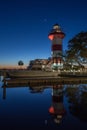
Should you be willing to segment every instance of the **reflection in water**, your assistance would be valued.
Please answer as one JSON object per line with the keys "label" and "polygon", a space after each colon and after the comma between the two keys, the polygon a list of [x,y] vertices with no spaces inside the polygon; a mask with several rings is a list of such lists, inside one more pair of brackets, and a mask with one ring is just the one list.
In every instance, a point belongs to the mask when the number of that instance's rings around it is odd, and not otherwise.
{"label": "reflection in water", "polygon": [[85,85],[78,86],[77,84],[76,86],[74,85],[67,87],[66,92],[66,94],[68,98],[69,106],[70,113],[75,116],[82,120],[87,121],[87,86]]}
{"label": "reflection in water", "polygon": [[31,93],[42,93],[46,87],[47,86],[33,86],[29,87]]}
{"label": "reflection in water", "polygon": [[[70,124],[70,127],[76,128],[76,124],[78,128],[83,128],[85,124],[86,128],[87,128],[87,85],[65,85],[43,86],[32,86],[30,87],[25,85],[28,89],[21,87],[20,88],[19,83],[17,86],[8,86],[3,86],[3,94],[2,98],[5,99],[7,95],[9,99],[1,101],[2,105],[0,109],[0,120],[2,124],[8,124],[8,126],[10,126],[9,122],[11,122],[13,118],[13,124],[16,128],[15,129],[19,128],[24,126],[25,129],[25,125],[29,130],[32,126],[32,130],[34,127],[34,125],[37,129],[40,125],[43,129],[44,126],[44,129],[48,127],[49,129],[52,128],[56,130],[57,129],[61,129],[61,130],[66,128],[67,129]],[[49,87],[50,88],[45,91],[44,90]],[[36,94],[31,94],[33,93],[38,93]],[[14,89],[10,89],[11,88],[16,88]],[[56,124],[60,124],[61,125],[56,125]],[[16,87],[19,86],[19,90],[18,88],[17,90],[18,87]],[[51,92],[52,90],[52,94],[51,96]],[[9,88],[8,90],[7,87]],[[4,111],[3,113],[1,112]],[[10,94],[9,92],[10,90]],[[15,94],[16,92],[16,96]],[[50,105],[51,103],[51,107]],[[77,121],[76,119],[77,117]],[[45,120],[45,124],[44,122]]]}
{"label": "reflection in water", "polygon": [[[30,87],[29,86],[26,86],[26,87],[29,87],[30,93],[42,93],[44,91],[44,89],[48,88],[47,86],[30,86]],[[19,85],[16,84],[17,86],[12,85],[12,86],[6,86],[6,85],[3,85],[2,88],[3,88],[3,99],[6,99],[6,88],[18,88],[18,86],[20,87],[22,86],[23,87],[22,85],[19,86]],[[25,87],[25,86],[24,86]]]}
{"label": "reflection in water", "polygon": [[4,85],[3,90],[3,99],[6,99],[6,87]]}
{"label": "reflection in water", "polygon": [[63,98],[63,86],[61,85],[55,85],[57,86],[53,86],[52,100],[52,105],[49,109],[49,112],[53,115],[54,121],[54,122],[59,124],[59,122],[60,124],[66,112],[65,107],[64,109]]}
{"label": "reflection in water", "polygon": [[4,76],[0,76],[0,80],[1,82],[4,78]]}

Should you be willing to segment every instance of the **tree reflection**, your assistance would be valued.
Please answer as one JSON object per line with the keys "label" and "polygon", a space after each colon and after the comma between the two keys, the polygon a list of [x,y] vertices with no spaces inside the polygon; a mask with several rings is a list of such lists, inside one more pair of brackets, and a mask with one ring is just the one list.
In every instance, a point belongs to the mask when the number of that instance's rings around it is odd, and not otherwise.
{"label": "tree reflection", "polygon": [[43,86],[31,86],[29,87],[30,93],[42,93],[44,91],[45,87]]}
{"label": "tree reflection", "polygon": [[60,124],[66,112],[65,107],[64,109],[63,98],[63,86],[61,85],[55,85],[57,86],[53,86],[52,99],[52,106],[49,108],[49,112],[53,117],[55,123]]}
{"label": "tree reflection", "polygon": [[75,85],[77,86],[74,85],[72,86],[68,86],[66,90],[66,94],[68,98],[69,106],[70,113],[75,116],[84,121],[87,121],[87,86],[85,85],[77,85],[79,86]]}

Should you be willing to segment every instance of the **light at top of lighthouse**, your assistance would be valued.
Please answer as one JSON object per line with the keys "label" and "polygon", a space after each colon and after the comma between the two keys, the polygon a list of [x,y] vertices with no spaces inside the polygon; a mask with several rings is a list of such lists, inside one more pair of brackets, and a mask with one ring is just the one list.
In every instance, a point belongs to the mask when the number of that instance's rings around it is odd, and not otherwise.
{"label": "light at top of lighthouse", "polygon": [[53,27],[54,30],[55,28],[55,30],[60,32],[61,30],[60,26],[57,24],[56,23]]}
{"label": "light at top of lighthouse", "polygon": [[56,37],[63,39],[65,35],[62,31],[59,25],[57,24],[56,23],[53,27],[53,28],[49,34],[48,37],[50,40],[53,40],[55,36]]}

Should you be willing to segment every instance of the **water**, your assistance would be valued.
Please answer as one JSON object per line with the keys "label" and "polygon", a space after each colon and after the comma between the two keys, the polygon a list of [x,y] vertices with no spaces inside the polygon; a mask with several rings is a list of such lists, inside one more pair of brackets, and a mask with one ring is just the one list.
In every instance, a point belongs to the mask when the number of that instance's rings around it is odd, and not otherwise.
{"label": "water", "polygon": [[24,86],[20,87],[22,86],[16,87],[18,86],[8,88],[4,87],[3,88],[1,87],[2,83],[0,82],[0,129],[3,130],[27,130],[32,129],[30,130],[38,129],[42,129],[46,130],[47,129],[57,130],[70,129],[87,129],[87,86],[86,84],[72,85],[63,85],[43,86],[35,86],[37,87]]}

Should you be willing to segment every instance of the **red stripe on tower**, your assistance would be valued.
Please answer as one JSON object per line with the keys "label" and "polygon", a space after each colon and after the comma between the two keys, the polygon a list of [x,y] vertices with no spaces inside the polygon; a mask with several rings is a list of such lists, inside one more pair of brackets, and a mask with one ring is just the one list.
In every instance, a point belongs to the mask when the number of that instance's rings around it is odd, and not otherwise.
{"label": "red stripe on tower", "polygon": [[53,44],[52,47],[52,51],[58,50],[62,51],[62,45],[58,44]]}

